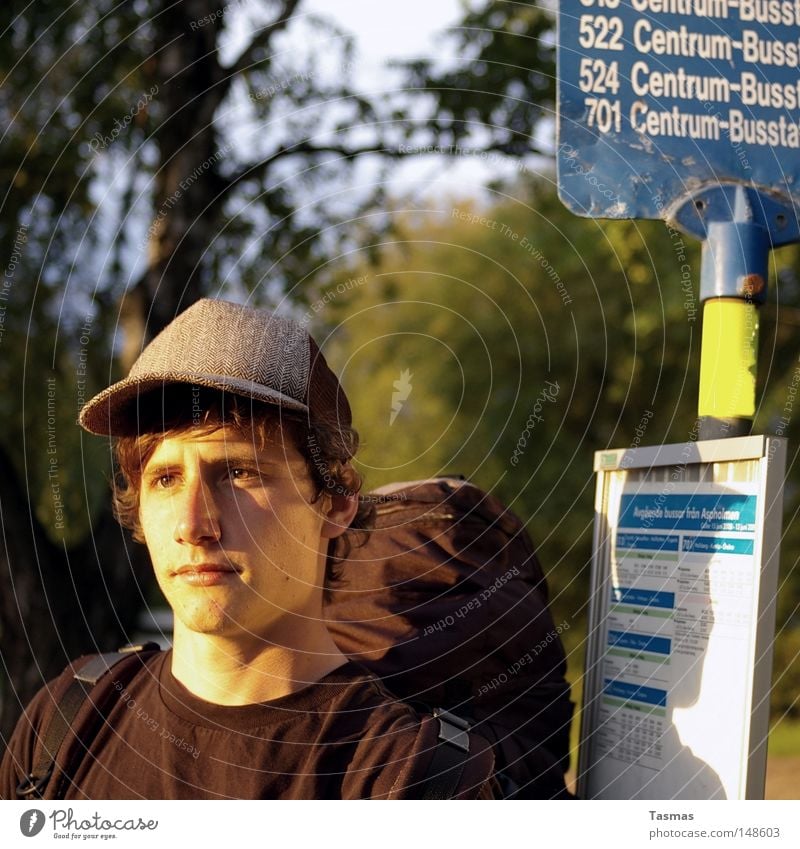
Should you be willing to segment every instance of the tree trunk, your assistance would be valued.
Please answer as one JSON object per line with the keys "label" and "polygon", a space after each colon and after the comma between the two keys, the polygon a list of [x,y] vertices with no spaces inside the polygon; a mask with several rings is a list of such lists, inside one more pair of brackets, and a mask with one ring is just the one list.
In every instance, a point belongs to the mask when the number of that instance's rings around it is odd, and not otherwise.
{"label": "tree trunk", "polygon": [[[229,87],[228,73],[217,62],[217,38],[221,22],[217,0],[194,0],[186,3],[166,3],[158,18],[158,39],[148,71],[152,78],[151,90],[157,86],[154,139],[157,145],[159,165],[154,178],[153,217],[147,234],[148,269],[126,297],[122,313],[124,335],[123,366],[126,372],[145,344],[182,311],[208,291],[210,282],[204,275],[204,255],[221,226],[221,198],[227,182],[220,176],[219,163],[226,155],[219,147],[213,118]],[[198,27],[204,16],[213,22]]]}

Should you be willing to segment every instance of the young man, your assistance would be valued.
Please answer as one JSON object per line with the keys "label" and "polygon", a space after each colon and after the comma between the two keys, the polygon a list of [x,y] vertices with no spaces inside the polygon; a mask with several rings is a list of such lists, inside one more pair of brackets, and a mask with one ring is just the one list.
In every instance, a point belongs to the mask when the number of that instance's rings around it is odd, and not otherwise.
{"label": "young man", "polygon": [[84,798],[412,798],[439,793],[430,789],[438,774],[450,782],[452,796],[490,798],[493,758],[487,743],[469,734],[469,753],[456,756],[439,738],[440,725],[393,698],[374,677],[340,653],[322,619],[323,594],[335,575],[327,544],[351,526],[367,527],[371,505],[359,500],[360,479],[350,462],[358,445],[347,398],[313,340],[300,325],[265,312],[220,301],[201,300],[173,321],[143,352],[127,378],[94,397],[81,411],[80,422],[87,431],[114,437],[119,473],[114,495],[117,517],[147,546],[159,584],[175,615],[173,650],[132,657],[107,672],[82,703],[56,756],[52,776],[40,775],[49,719],[87,660],[82,658],[35,697],[16,729],[0,768],[0,796],[37,795]]}

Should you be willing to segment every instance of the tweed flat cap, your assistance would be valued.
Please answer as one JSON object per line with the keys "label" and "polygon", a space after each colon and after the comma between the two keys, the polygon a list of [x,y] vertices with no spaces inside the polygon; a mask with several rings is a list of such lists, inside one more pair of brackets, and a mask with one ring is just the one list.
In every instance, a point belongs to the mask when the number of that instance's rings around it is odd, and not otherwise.
{"label": "tweed flat cap", "polygon": [[175,318],[143,351],[130,370],[129,376],[101,392],[84,405],[79,414],[79,425],[93,434],[123,436],[137,433],[140,401],[145,396],[176,384],[211,388],[274,404],[285,409],[306,413],[312,423],[323,423],[335,428],[351,426],[351,411],[345,393],[313,339],[299,323],[265,311],[220,300],[201,299]]}

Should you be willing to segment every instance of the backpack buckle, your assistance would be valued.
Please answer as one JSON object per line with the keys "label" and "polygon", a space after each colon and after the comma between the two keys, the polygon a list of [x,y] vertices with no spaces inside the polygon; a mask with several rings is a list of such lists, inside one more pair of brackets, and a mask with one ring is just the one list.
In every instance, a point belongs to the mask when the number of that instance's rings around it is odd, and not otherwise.
{"label": "backpack buckle", "polygon": [[450,744],[460,749],[465,752],[469,752],[469,734],[470,724],[462,718],[442,708],[434,708],[433,715],[439,722],[439,740]]}
{"label": "backpack buckle", "polygon": [[52,775],[53,769],[52,765],[44,774],[38,778],[31,773],[22,781],[17,785],[16,794],[18,798],[35,798],[39,799],[43,798],[43,792]]}

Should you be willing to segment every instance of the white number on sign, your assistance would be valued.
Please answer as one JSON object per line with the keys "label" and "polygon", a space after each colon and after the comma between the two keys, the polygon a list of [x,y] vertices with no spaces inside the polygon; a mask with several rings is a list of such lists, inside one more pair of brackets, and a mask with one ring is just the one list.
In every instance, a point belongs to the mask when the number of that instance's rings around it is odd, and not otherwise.
{"label": "white number on sign", "polygon": [[579,0],[584,7],[592,7],[597,1],[597,6],[601,8],[616,9],[619,5],[620,0]]}
{"label": "white number on sign", "polygon": [[579,29],[579,42],[581,46],[588,49],[592,48],[604,50],[611,50],[620,51],[624,49],[622,38],[624,29],[622,20],[618,17],[610,17],[590,15],[581,15]]}
{"label": "white number on sign", "polygon": [[579,86],[582,91],[598,94],[610,93],[616,95],[619,89],[619,83],[618,62],[607,63],[600,59],[583,58],[580,64],[580,77]]}
{"label": "white number on sign", "polygon": [[610,101],[605,98],[585,98],[585,105],[588,109],[587,127],[596,127],[599,132],[607,133],[613,130],[618,132],[622,130],[620,101]]}

